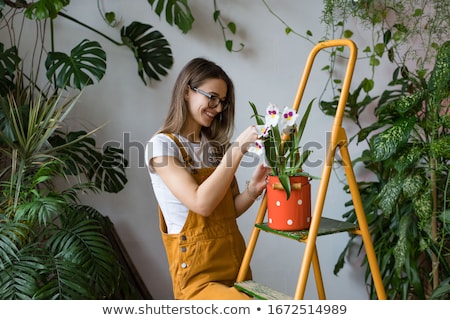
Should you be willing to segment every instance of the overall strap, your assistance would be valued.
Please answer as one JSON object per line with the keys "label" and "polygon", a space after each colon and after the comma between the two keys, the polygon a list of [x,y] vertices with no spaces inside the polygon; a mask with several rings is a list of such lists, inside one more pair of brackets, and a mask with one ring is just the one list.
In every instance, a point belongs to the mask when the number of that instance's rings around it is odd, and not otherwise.
{"label": "overall strap", "polygon": [[193,163],[192,159],[187,152],[185,148],[179,139],[172,133],[163,133],[166,135],[174,141],[178,146],[182,154],[183,158],[184,161],[186,165],[191,166],[193,165]]}

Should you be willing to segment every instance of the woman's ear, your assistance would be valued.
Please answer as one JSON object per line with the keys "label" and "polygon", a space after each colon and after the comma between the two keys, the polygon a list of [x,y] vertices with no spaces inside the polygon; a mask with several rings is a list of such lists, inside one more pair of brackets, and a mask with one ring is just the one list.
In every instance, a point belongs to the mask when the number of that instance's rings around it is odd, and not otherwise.
{"label": "woman's ear", "polygon": [[186,101],[189,97],[190,91],[190,88],[188,84],[185,89],[184,97]]}

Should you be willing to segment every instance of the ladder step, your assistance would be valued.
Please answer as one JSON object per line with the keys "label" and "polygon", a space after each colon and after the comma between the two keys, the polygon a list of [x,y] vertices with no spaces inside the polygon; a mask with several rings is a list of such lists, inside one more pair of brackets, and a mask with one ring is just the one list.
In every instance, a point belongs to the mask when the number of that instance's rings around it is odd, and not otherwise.
{"label": "ladder step", "polygon": [[[342,221],[337,220],[324,217],[321,217],[320,224],[317,236],[321,236],[326,235],[343,232],[356,232],[359,230],[359,226],[353,223]],[[302,230],[296,231],[283,231],[271,229],[266,221],[266,223],[255,224],[256,227],[267,232],[272,233],[296,240],[302,242],[306,242],[308,238],[309,233],[309,229]]]}
{"label": "ladder step", "polygon": [[239,290],[255,298],[262,300],[293,300],[293,297],[281,292],[275,290],[265,285],[256,282],[251,280],[244,281],[235,283],[235,287]]}

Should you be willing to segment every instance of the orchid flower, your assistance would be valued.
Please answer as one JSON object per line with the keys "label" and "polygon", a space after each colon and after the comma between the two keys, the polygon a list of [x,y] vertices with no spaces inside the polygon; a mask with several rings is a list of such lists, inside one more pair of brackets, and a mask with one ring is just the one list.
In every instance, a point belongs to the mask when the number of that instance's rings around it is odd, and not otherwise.
{"label": "orchid flower", "polygon": [[296,119],[297,121],[298,116],[297,112],[293,109],[291,108],[285,107],[280,121],[280,127],[282,131],[282,133],[287,134],[291,133],[292,129],[296,124]]}
{"label": "orchid flower", "polygon": [[279,113],[280,114],[278,107],[275,105],[270,103],[266,109],[265,123],[267,127],[274,126],[276,126],[278,123],[280,115],[279,117]]}
{"label": "orchid flower", "polygon": [[256,125],[255,127],[256,133],[257,131],[258,138],[267,137],[269,133],[270,127],[271,126],[263,125]]}
{"label": "orchid flower", "polygon": [[261,140],[259,139],[255,141],[254,145],[251,146],[248,151],[252,153],[254,153],[259,156],[263,154],[264,152],[264,142]]}

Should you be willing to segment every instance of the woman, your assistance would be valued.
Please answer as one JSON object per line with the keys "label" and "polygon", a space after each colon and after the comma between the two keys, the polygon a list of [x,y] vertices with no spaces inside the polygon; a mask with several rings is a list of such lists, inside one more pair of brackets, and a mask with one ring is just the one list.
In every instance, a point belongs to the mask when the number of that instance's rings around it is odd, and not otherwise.
{"label": "woman", "polygon": [[[175,299],[251,299],[233,287],[245,249],[245,243],[236,223],[236,218],[246,211],[264,190],[270,169],[259,165],[256,169],[244,192],[240,192],[235,178],[235,174],[242,158],[250,146],[258,137],[253,125],[244,130],[232,145],[230,141],[234,127],[235,100],[233,83],[223,69],[214,63],[202,58],[195,58],[188,63],[179,74],[174,86],[171,104],[163,127],[152,137],[147,146],[146,159],[149,168],[153,189],[159,205],[161,232],[168,259]],[[248,278],[252,277],[249,271]]]}

